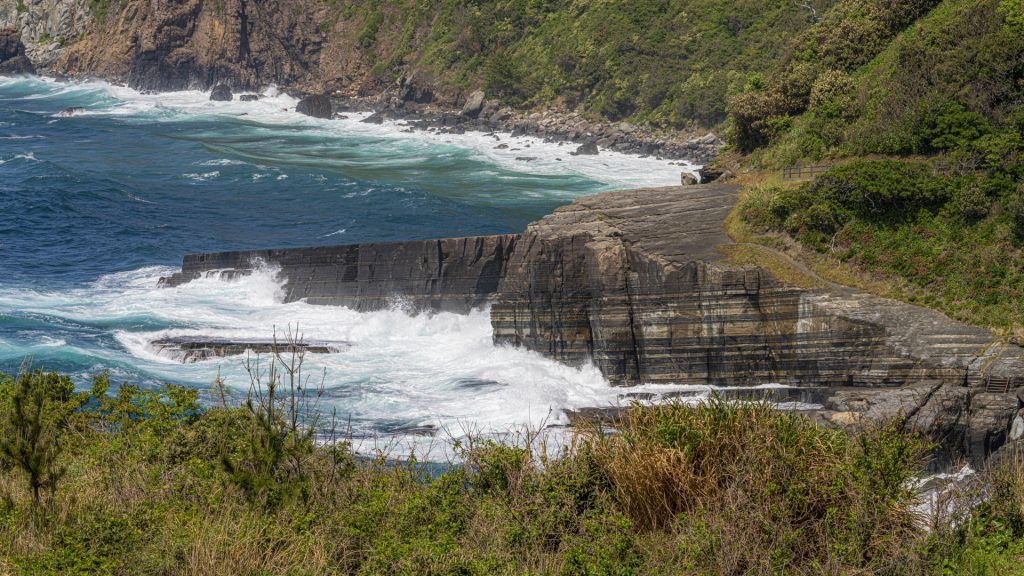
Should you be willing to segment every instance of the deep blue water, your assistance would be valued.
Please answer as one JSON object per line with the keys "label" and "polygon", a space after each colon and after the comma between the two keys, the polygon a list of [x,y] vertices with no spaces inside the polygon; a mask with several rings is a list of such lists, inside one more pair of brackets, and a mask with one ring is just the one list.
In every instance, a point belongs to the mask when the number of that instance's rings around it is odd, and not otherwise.
{"label": "deep blue water", "polygon": [[[243,386],[239,358],[188,365],[160,356],[148,343],[161,336],[186,335],[269,337],[274,328],[300,321],[307,338],[349,340],[352,350],[321,359],[336,407],[374,430],[422,424],[443,425],[469,416],[497,426],[594,400],[606,393],[606,383],[592,370],[572,370],[519,351],[497,349],[490,344],[486,313],[411,318],[398,310],[368,315],[280,302],[273,270],[239,282],[204,281],[179,289],[157,289],[156,279],[174,270],[188,252],[396,240],[513,232],[574,197],[618,185],[674,182],[679,170],[666,164],[612,156],[576,159],[557,146],[505,138],[511,149],[496,151],[496,137],[405,134],[401,127],[306,119],[288,110],[295,102],[274,94],[256,103],[210,103],[202,93],[181,93],[146,96],[100,84],[67,85],[33,79],[0,79],[0,372],[14,372],[27,357],[38,366],[70,372],[80,380],[105,368],[121,379],[146,384],[168,381],[205,387],[219,371],[235,386]],[[86,113],[62,118],[57,113],[69,107],[85,107]],[[466,389],[483,408],[466,409]],[[466,381],[490,384],[465,387]]]}

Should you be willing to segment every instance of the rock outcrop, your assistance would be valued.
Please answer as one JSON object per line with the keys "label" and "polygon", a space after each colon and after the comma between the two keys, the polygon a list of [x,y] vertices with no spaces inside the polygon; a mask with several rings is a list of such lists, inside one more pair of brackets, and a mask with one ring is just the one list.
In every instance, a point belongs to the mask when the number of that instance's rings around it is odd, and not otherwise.
{"label": "rock outcrop", "polygon": [[481,90],[477,90],[470,94],[462,109],[462,115],[473,119],[478,118],[484,106],[485,96],[484,92]]}
{"label": "rock outcrop", "polygon": [[578,200],[528,227],[512,260],[492,311],[496,342],[522,346],[575,365],[591,358],[612,381],[627,384],[658,382],[727,385],[773,382],[803,386],[897,386],[929,379],[950,384],[979,383],[984,375],[1011,376],[1024,386],[1024,353],[1020,348],[998,343],[988,331],[959,324],[934,311],[840,287],[801,288],[782,282],[762,267],[733,265],[718,248],[731,243],[721,225],[733,204],[737,186],[703,185],[678,188],[604,193]]}
{"label": "rock outcrop", "polygon": [[311,95],[303,98],[296,104],[296,112],[308,116],[324,119],[330,119],[333,115],[333,108],[331,99],[324,95]]}
{"label": "rock outcrop", "polygon": [[0,74],[30,74],[35,72],[32,64],[26,55],[25,47],[22,43],[20,34],[17,29],[9,28],[0,30]]}
{"label": "rock outcrop", "polygon": [[201,338],[191,337],[175,337],[153,341],[152,345],[159,354],[173,358],[183,363],[193,363],[212,359],[245,354],[274,355],[279,354],[286,357],[292,354],[329,354],[343,352],[350,346],[347,342],[337,342],[306,341],[293,343],[280,341]]}
{"label": "rock outcrop", "polygon": [[217,84],[211,91],[209,99],[212,101],[233,101],[233,94],[231,88],[225,84]]}
{"label": "rock outcrop", "polygon": [[26,46],[26,55],[31,62],[34,68],[45,68],[59,57],[65,44],[80,37],[92,21],[92,16],[89,2],[82,0],[0,0],[0,27],[11,27],[20,31],[22,39]]}
{"label": "rock outcrop", "polygon": [[735,186],[718,184],[602,193],[581,199],[530,225],[523,234],[382,244],[191,255],[185,258],[182,272],[163,282],[172,286],[209,274],[246,274],[262,262],[281,269],[287,298],[373,311],[403,300],[411,311],[464,311],[490,303],[494,342],[523,347],[573,366],[592,361],[612,383],[626,386],[643,383],[749,386],[776,382],[812,392],[822,407],[817,416],[830,425],[855,425],[872,420],[899,418],[908,426],[928,432],[947,449],[947,461],[966,454],[977,464],[1005,443],[1021,403],[1016,393],[1024,388],[1024,349],[998,340],[984,329],[962,325],[937,312],[818,281],[785,282],[763,267],[736,264],[726,256],[734,247],[721,227],[738,194]]}
{"label": "rock outcrop", "polygon": [[397,304],[411,311],[448,311],[464,313],[487,304],[494,296],[505,273],[508,260],[515,249],[519,236],[505,235],[391,243],[186,255],[181,272],[163,280],[165,286],[175,286],[197,278],[211,275],[229,277],[248,274],[258,267],[268,265],[279,269],[279,275],[284,279],[285,301],[305,300],[314,304],[345,306],[360,311],[381,310]]}

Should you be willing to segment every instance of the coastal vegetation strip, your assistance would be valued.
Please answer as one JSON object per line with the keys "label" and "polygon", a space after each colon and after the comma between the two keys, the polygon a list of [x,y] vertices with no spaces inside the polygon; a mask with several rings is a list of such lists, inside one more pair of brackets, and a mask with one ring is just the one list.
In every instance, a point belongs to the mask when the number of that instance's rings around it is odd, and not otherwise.
{"label": "coastal vegetation strip", "polygon": [[[12,574],[650,574],[767,573],[1009,574],[1024,551],[1024,469],[1015,465],[992,470],[979,488],[944,501],[928,532],[914,511],[918,504],[913,482],[925,462],[928,446],[916,437],[884,424],[852,432],[822,428],[794,413],[779,412],[766,403],[737,404],[713,399],[702,405],[636,406],[620,415],[615,432],[584,426],[557,458],[535,451],[536,443],[465,439],[455,446],[462,459],[440,469],[410,459],[356,458],[346,442],[319,443],[296,421],[292,407],[310,399],[284,385],[269,395],[266,379],[237,407],[223,402],[202,410],[195,391],[172,387],[147,391],[125,384],[112,393],[107,375],[96,376],[90,392],[74,392],[70,380],[58,374],[29,371],[0,383],[0,569]],[[970,511],[979,490],[987,501]]]}

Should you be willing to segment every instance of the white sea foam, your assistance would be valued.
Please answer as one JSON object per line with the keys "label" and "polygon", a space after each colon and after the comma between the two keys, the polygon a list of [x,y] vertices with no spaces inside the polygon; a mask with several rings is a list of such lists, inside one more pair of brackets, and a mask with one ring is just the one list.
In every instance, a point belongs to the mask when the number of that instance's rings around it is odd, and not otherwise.
{"label": "white sea foam", "polygon": [[210,171],[212,172],[200,173],[189,173],[183,174],[183,177],[192,180],[196,182],[205,182],[212,179],[218,178],[220,175],[220,171]]}
{"label": "white sea foam", "polygon": [[[481,132],[468,132],[464,134],[446,134],[424,131],[409,131],[406,122],[389,120],[380,125],[361,123],[368,114],[348,114],[348,119],[328,120],[316,119],[300,115],[294,111],[297,100],[272,87],[266,90],[256,102],[242,102],[238,99],[228,102],[209,101],[209,93],[198,91],[147,93],[98,81],[63,83],[42,79],[21,79],[13,81],[38,83],[46,91],[39,98],[76,93],[100,94],[104,96],[103,105],[87,106],[84,115],[95,114],[144,117],[148,121],[179,121],[182,115],[243,117],[248,121],[268,127],[297,126],[322,132],[325,137],[358,136],[387,140],[407,146],[417,143],[424,145],[418,152],[405,151],[405,161],[414,164],[429,158],[444,158],[443,145],[470,150],[478,157],[508,170],[543,175],[579,175],[611,185],[624,187],[673,185],[678,183],[681,172],[695,170],[693,165],[630,155],[604,150],[597,156],[572,156],[573,145],[548,143],[536,138],[499,135],[500,140]],[[498,143],[509,145],[503,149],[497,149]],[[6,78],[0,85],[12,81]]]}

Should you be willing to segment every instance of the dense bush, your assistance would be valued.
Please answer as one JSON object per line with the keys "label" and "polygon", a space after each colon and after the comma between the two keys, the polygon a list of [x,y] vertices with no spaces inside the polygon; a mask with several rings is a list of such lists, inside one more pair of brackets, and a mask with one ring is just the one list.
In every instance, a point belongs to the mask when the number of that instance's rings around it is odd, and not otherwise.
{"label": "dense bush", "polygon": [[[58,463],[67,473],[41,508],[32,504],[31,490],[19,470],[0,466],[0,572],[15,574],[522,574],[839,573],[868,569],[922,573],[931,560],[921,556],[928,542],[909,511],[914,497],[908,482],[922,465],[922,443],[890,426],[854,434],[820,428],[796,414],[779,412],[766,404],[733,404],[715,400],[700,406],[634,407],[616,425],[620,433],[584,429],[558,459],[536,454],[530,444],[469,440],[460,461],[437,472],[416,462],[353,457],[345,443],[316,445],[308,435],[303,465],[278,483],[300,483],[303,490],[277,490],[281,497],[269,507],[265,495],[249,490],[222,461],[226,454],[249,454],[254,413],[244,406],[197,408],[195,392],[170,386],[152,391],[123,386],[110,396],[108,379],[102,375],[74,412],[51,406],[46,413],[66,416],[69,433]],[[16,381],[0,383],[0,408],[10,408]],[[67,381],[60,376],[40,374],[36,380]]]}
{"label": "dense bush", "polygon": [[[787,0],[616,0],[604,2],[582,2],[575,0],[494,0],[421,2],[414,0],[393,0],[386,2],[329,2],[333,18],[323,27],[328,36],[339,23],[356,32],[353,39],[341,38],[339,42],[352,42],[354,51],[367,57],[380,86],[414,70],[417,76],[430,78],[447,91],[485,87],[490,94],[513,106],[565,106],[608,119],[630,119],[662,126],[717,125],[725,119],[727,98],[741,90],[749,74],[773,72],[790,38],[813,24],[807,9]],[[823,13],[838,0],[813,0],[809,4]]]}
{"label": "dense bush", "polygon": [[888,0],[842,0],[822,16],[821,20],[793,39],[772,82],[734,97],[728,102],[732,141],[741,151],[750,152],[782,137],[792,125],[787,119],[801,115],[811,107],[831,101],[836,109],[831,111],[838,121],[849,121],[856,113],[852,99],[835,100],[838,95],[849,95],[853,83],[845,78],[880,54],[897,35],[938,4],[940,0],[916,0],[909,2],[892,2]]}
{"label": "dense bush", "polygon": [[[813,182],[795,187],[763,187],[747,194],[739,209],[742,219],[757,230],[783,232],[801,241],[804,245],[841,260],[862,271],[897,281],[896,294],[915,302],[937,307],[951,316],[969,322],[1019,330],[1024,314],[1024,238],[1021,234],[1021,185],[1017,183],[1019,173],[999,164],[987,172],[970,171],[963,175],[943,174],[921,161],[883,160],[855,160],[836,167]],[[937,161],[946,170],[957,171],[941,160]],[[973,156],[972,166],[985,163]]]}

